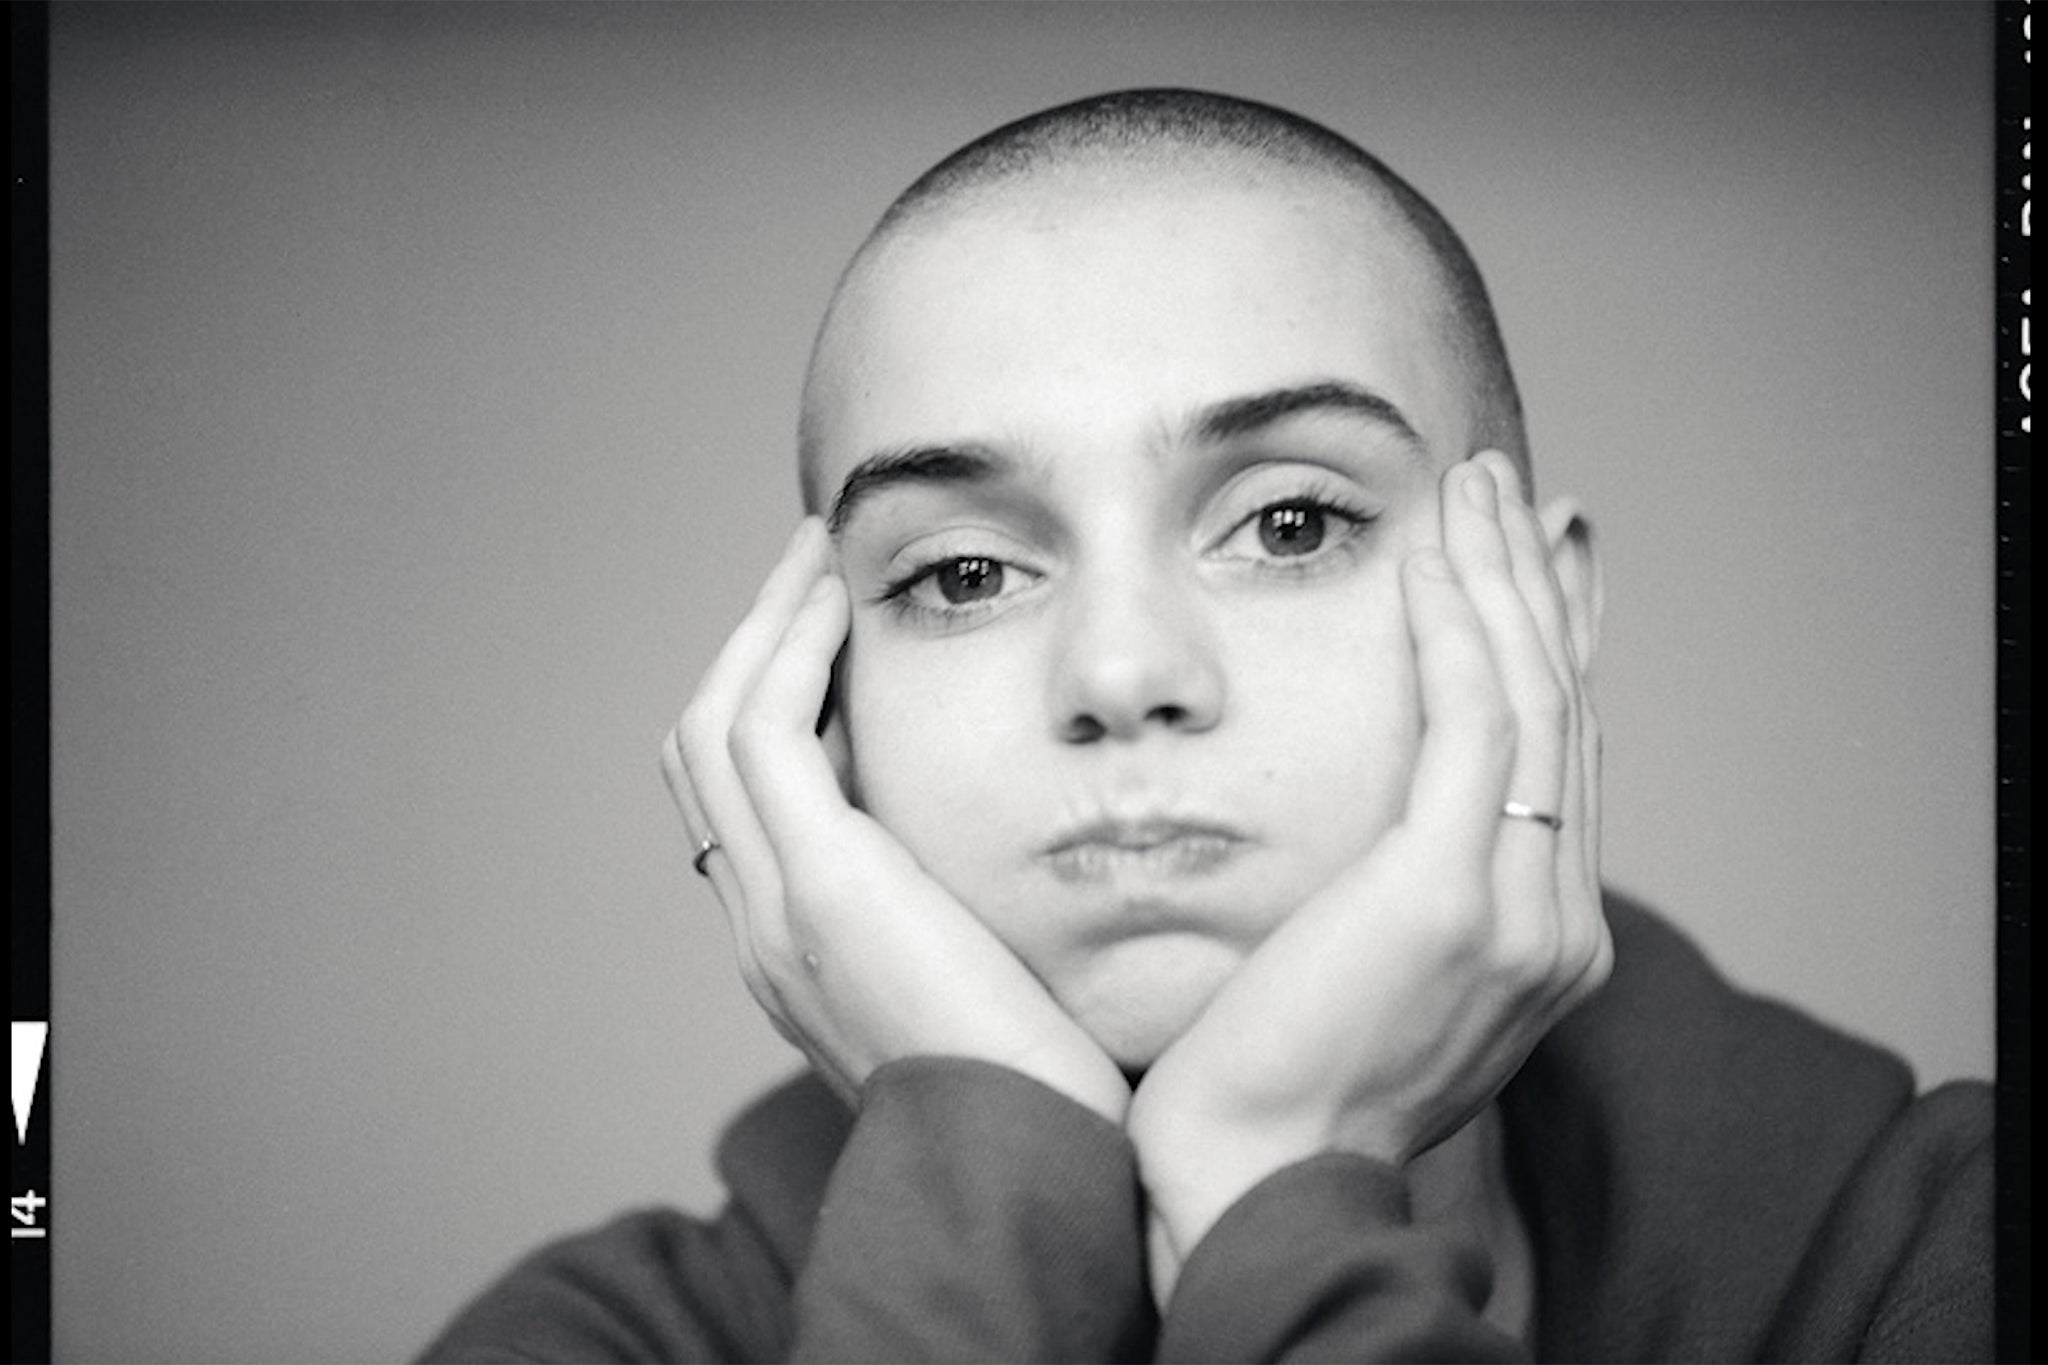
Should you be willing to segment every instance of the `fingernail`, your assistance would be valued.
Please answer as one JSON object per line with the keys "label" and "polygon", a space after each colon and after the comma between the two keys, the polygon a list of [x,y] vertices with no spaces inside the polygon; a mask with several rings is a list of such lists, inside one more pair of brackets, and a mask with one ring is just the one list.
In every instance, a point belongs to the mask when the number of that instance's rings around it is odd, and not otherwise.
{"label": "fingernail", "polygon": [[1485,467],[1475,464],[1468,464],[1464,471],[1464,493],[1470,505],[1483,512],[1492,513],[1496,505],[1496,487],[1492,474]]}

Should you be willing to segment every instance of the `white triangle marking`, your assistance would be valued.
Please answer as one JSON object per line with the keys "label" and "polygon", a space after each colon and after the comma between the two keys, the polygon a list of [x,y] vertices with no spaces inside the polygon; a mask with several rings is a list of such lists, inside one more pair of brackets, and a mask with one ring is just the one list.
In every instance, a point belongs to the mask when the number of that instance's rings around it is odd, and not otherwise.
{"label": "white triangle marking", "polygon": [[47,1021],[13,1021],[11,1040],[12,1074],[12,1102],[18,1145],[24,1144],[35,1097],[46,1046],[49,1027]]}

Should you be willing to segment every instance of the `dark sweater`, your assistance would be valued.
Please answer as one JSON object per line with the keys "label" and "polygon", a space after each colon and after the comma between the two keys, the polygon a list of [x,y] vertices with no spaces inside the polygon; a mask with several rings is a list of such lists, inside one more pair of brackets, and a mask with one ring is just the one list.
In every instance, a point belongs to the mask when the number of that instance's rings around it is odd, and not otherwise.
{"label": "dark sweater", "polygon": [[654,1208],[540,1250],[469,1306],[427,1350],[425,1360],[1466,1360],[1527,1358],[1552,1360],[1989,1359],[1992,1349],[1992,1098],[1984,1083],[1952,1083],[1916,1100],[1903,1063],[1789,1008],[1733,991],[1677,932],[1644,910],[1610,896],[1617,968],[1606,988],[1549,1036],[1503,1094],[1512,1187],[1535,1244],[1536,1340],[1515,1342],[1479,1318],[1491,1274],[1478,1247],[1409,1221],[1406,1181],[1394,1167],[1330,1153],[1274,1174],[1232,1206],[1188,1259],[1162,1321],[1145,1286],[1142,1198],[1130,1143],[1100,1116],[1013,1072],[960,1058],[892,1063],[872,1076],[857,1120],[812,1077],[788,1083],[753,1106],[725,1134],[718,1157],[732,1200],[715,1222]]}

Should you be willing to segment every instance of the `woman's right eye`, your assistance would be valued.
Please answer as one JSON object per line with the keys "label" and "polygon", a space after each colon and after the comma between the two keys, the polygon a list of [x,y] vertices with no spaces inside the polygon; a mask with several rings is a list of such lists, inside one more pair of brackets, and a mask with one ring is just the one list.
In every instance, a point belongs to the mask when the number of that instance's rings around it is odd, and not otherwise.
{"label": "woman's right eye", "polygon": [[1017,565],[985,555],[941,556],[922,565],[888,588],[882,600],[901,614],[915,618],[960,619],[974,615],[1030,587],[1040,576]]}

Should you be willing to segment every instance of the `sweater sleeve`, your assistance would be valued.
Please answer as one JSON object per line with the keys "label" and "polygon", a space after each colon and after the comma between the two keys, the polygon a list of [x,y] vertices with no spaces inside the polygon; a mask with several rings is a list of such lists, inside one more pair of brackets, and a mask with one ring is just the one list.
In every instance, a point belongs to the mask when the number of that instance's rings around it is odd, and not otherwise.
{"label": "sweater sleeve", "polygon": [[[1120,1129],[1048,1088],[1006,1068],[955,1058],[914,1058],[884,1066],[869,1079],[860,1114],[837,1147],[845,1116],[820,1104],[820,1088],[791,1090],[737,1130],[722,1157],[736,1196],[720,1219],[707,1223],[667,1209],[635,1213],[531,1255],[463,1311],[423,1353],[421,1361],[465,1365],[550,1361],[715,1361],[1116,1360],[1146,1357],[1155,1325],[1145,1285],[1135,1156]],[[819,1203],[805,1166],[836,1149]]]}
{"label": "sweater sleeve", "polygon": [[785,1279],[769,1240],[743,1209],[731,1207],[717,1221],[701,1221],[667,1209],[636,1210],[592,1231],[557,1241],[527,1257],[464,1309],[420,1355],[421,1365],[509,1365],[513,1362],[632,1362],[778,1359],[786,1347]]}
{"label": "sweater sleeve", "polygon": [[858,1121],[827,1188],[807,1264],[796,1286],[794,1360],[1114,1360],[1141,1357],[1149,1350],[1153,1319],[1143,1277],[1142,1228],[1134,1154],[1121,1129],[1037,1082],[1004,1068],[964,1059],[920,1058],[889,1064],[870,1077]]}
{"label": "sweater sleeve", "polygon": [[1412,1223],[1405,1177],[1388,1164],[1332,1152],[1269,1175],[1228,1210],[1186,1260],[1161,1329],[1160,1361],[1492,1361],[1526,1359],[1526,1348],[1482,1320],[1480,1309],[1491,1287],[1491,1268],[1478,1248],[1450,1234]]}

